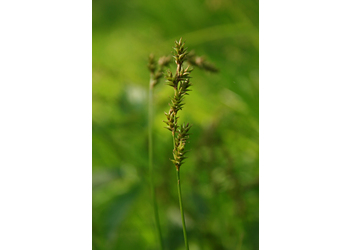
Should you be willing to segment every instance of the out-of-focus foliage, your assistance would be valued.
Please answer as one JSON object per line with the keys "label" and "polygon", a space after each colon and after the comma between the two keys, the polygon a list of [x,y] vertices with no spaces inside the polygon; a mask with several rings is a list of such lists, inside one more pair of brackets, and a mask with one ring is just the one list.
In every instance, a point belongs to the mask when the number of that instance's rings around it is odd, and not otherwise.
{"label": "out-of-focus foliage", "polygon": [[[254,0],[199,0],[187,1],[95,0],[93,4],[93,59],[92,144],[93,156],[93,249],[99,250],[120,249],[159,249],[152,208],[148,174],[147,97],[149,84],[148,57],[151,52],[157,57],[170,54],[175,40],[183,37],[187,47],[216,65],[220,70],[218,74],[206,73],[195,67],[192,75],[193,91],[186,97],[184,109],[180,113],[179,123],[188,122],[192,123],[188,157],[181,169],[182,189],[190,250],[228,249],[249,250],[258,249],[259,220],[258,197],[258,162],[259,158],[258,139],[259,110],[258,89],[259,60],[258,45],[258,1]],[[178,203],[175,168],[169,159],[172,155],[172,137],[162,121],[166,119],[164,112],[169,110],[168,102],[173,93],[171,88],[165,85],[164,79],[154,88],[154,154],[155,182],[162,230],[168,250],[184,249],[180,211]]]}

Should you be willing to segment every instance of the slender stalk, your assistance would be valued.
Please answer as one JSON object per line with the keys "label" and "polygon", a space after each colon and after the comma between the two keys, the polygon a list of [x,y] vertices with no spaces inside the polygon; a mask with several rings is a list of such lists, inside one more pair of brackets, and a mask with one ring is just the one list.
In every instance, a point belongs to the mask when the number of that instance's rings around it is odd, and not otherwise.
{"label": "slender stalk", "polygon": [[[178,118],[177,114],[179,110],[182,110],[184,97],[188,94],[189,89],[192,85],[190,81],[190,74],[193,70],[189,65],[194,65],[207,71],[214,72],[218,71],[215,66],[205,60],[204,57],[199,57],[193,52],[187,52],[187,48],[184,47],[185,44],[180,37],[180,41],[175,41],[174,53],[173,57],[177,66],[175,74],[174,76],[169,69],[165,75],[167,85],[173,87],[174,91],[174,97],[171,98],[170,109],[168,113],[164,112],[167,120],[163,122],[167,125],[165,128],[171,131],[173,139],[173,159],[171,159],[176,168],[177,174],[178,191],[180,208],[182,220],[184,239],[187,250],[189,250],[184,213],[182,204],[182,200],[180,180],[180,168],[186,158],[185,155],[187,151],[185,151],[185,146],[189,138],[189,131],[192,125],[188,124],[178,125]],[[150,118],[148,119],[151,121],[151,107],[152,87],[157,84],[159,79],[162,75],[163,67],[168,65],[170,61],[170,57],[161,57],[158,62],[159,70],[156,71],[157,67],[155,63],[154,56],[152,53],[149,58],[149,62],[148,67],[151,73],[149,111]],[[152,169],[152,152],[150,152],[150,169]],[[152,145],[151,134],[152,136],[152,131],[150,129],[150,150]],[[187,68],[183,67],[185,60],[189,64]],[[149,125],[149,129],[153,128],[150,121]],[[158,215],[155,210],[156,220]],[[152,189],[154,189],[153,184],[153,179],[152,182]],[[154,208],[157,207],[155,202]],[[153,178],[151,172],[151,179]]]}
{"label": "slender stalk", "polygon": [[173,142],[174,147],[173,152],[173,159],[171,160],[174,164],[176,168],[177,174],[177,182],[179,201],[180,209],[182,220],[184,238],[186,249],[189,250],[189,247],[187,239],[187,234],[182,201],[181,187],[180,178],[180,168],[185,158],[185,146],[189,137],[189,130],[191,127],[189,123],[178,126],[178,118],[177,114],[179,110],[182,110],[184,97],[188,94],[189,89],[192,85],[190,82],[190,72],[193,70],[188,67],[185,70],[182,66],[188,54],[185,47],[181,37],[180,40],[175,42],[175,51],[174,56],[177,67],[174,77],[171,71],[168,71],[166,77],[167,81],[167,85],[173,87],[174,91],[174,96],[171,100],[169,113],[165,113],[167,120],[163,122],[167,124],[166,130],[167,129],[172,132]]}
{"label": "slender stalk", "polygon": [[151,76],[149,91],[149,95],[148,126],[149,148],[149,165],[150,177],[151,193],[153,205],[154,215],[160,243],[161,248],[162,250],[166,249],[164,247],[160,224],[158,209],[156,198],[155,185],[154,187],[153,172],[154,172],[153,167],[153,114],[153,77]]}
{"label": "slender stalk", "polygon": [[181,214],[182,219],[183,231],[185,245],[187,250],[189,250],[189,244],[188,246],[187,236],[185,220],[183,208],[182,203],[181,185],[180,182],[180,171],[181,170],[177,169],[177,184],[178,190],[179,202]]}

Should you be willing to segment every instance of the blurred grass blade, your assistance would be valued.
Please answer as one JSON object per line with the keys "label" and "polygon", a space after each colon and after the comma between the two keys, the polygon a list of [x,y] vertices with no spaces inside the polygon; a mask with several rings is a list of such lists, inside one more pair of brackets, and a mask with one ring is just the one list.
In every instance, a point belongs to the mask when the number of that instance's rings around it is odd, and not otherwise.
{"label": "blurred grass blade", "polygon": [[105,215],[106,215],[106,227],[107,237],[109,241],[113,241],[117,235],[118,229],[122,222],[127,216],[129,210],[132,205],[138,196],[138,193],[139,195],[141,189],[139,184],[138,184],[134,186],[129,190],[129,191],[123,194],[116,196],[112,201]]}

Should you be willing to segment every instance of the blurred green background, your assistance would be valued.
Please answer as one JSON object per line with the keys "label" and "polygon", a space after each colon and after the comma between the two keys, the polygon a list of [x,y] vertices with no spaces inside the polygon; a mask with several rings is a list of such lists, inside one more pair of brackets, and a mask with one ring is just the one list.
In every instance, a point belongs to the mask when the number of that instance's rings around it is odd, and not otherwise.
{"label": "blurred green background", "polygon": [[[92,111],[93,231],[93,249],[159,249],[151,202],[148,169],[147,99],[149,83],[148,56],[152,52],[157,57],[172,53],[175,40],[183,37],[187,47],[216,65],[220,72],[216,74],[204,72],[196,67],[192,74],[193,91],[186,97],[184,109],[179,112],[180,122],[192,123],[188,159],[181,168],[182,189],[190,249],[226,249],[251,250],[259,248],[259,138],[258,134],[259,118],[259,4],[257,0],[231,1],[225,0],[157,1],[130,0],[126,1],[108,0],[93,0],[92,39]],[[162,81],[154,90],[154,157],[155,181],[161,224],[166,248],[170,250],[185,249],[178,201],[175,168],[169,160],[172,156],[172,134],[164,128],[165,112],[169,110],[168,102],[174,91]]]}

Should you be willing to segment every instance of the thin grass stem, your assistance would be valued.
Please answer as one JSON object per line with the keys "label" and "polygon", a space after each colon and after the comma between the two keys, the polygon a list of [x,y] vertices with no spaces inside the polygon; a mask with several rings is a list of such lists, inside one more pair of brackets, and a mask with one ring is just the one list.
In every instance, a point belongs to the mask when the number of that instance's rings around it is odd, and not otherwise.
{"label": "thin grass stem", "polygon": [[156,226],[159,238],[161,250],[165,250],[164,246],[161,229],[160,224],[158,209],[158,205],[157,205],[155,188],[154,183],[154,177],[153,156],[153,86],[152,81],[153,83],[153,77],[151,77],[151,80],[149,90],[149,95],[148,126],[149,148],[149,165],[151,192],[153,207]]}
{"label": "thin grass stem", "polygon": [[177,182],[178,190],[179,202],[181,215],[182,219],[183,231],[185,245],[187,250],[189,250],[189,244],[188,246],[187,236],[185,220],[183,208],[182,201],[181,187],[180,178],[180,171],[178,168],[177,173]]}

